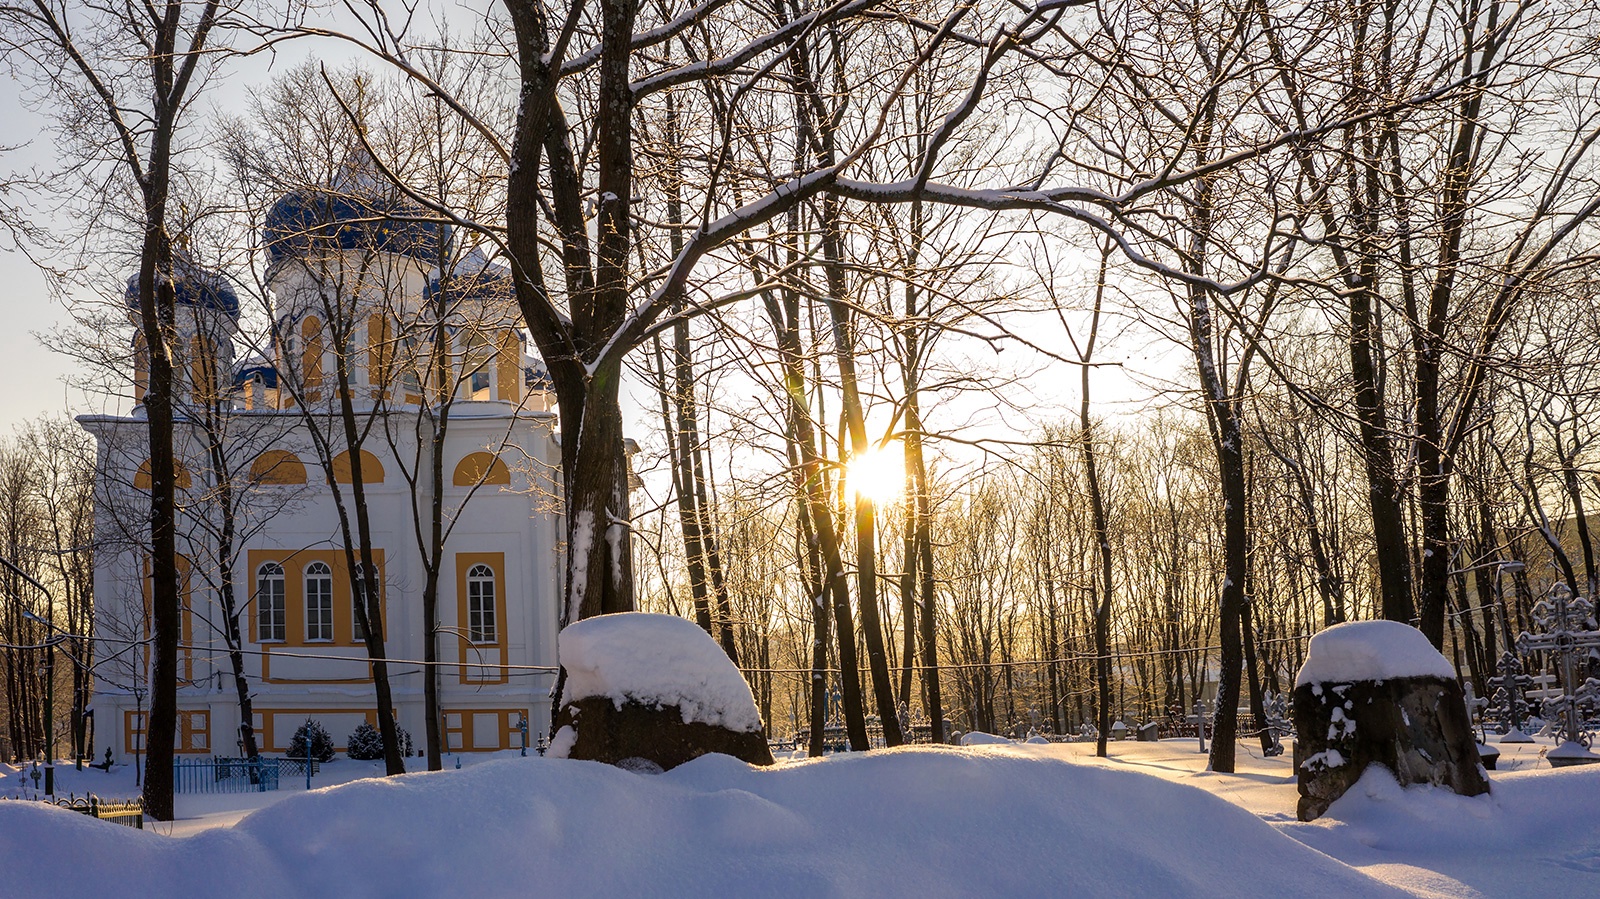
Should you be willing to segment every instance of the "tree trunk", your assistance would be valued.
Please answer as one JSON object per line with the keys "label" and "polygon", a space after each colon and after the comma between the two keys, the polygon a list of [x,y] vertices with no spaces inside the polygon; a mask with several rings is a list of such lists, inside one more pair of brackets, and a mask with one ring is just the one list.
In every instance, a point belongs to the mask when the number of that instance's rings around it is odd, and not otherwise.
{"label": "tree trunk", "polygon": [[1113,590],[1113,559],[1105,504],[1098,469],[1091,412],[1091,364],[1097,339],[1110,250],[1109,246],[1102,252],[1089,334],[1080,349],[1080,435],[1086,485],[1089,491],[1094,537],[1099,563],[1099,586],[1091,585],[1091,596],[1096,597],[1094,612],[1095,668],[1098,691],[1099,734],[1096,746],[1096,756],[1105,757],[1111,720],[1110,713],[1112,681],[1109,629]]}
{"label": "tree trunk", "polygon": [[[904,742],[897,711],[878,606],[878,585],[875,504],[865,492],[857,492],[853,502],[856,531],[857,569],[857,588],[863,636],[866,647],[876,701],[886,746],[895,747]],[[844,280],[842,239],[838,201],[826,196],[822,201],[824,265],[828,286],[828,306],[837,361],[840,372],[843,411],[854,458],[871,451],[856,376],[853,329]]]}
{"label": "tree trunk", "polygon": [[907,431],[905,439],[905,452],[914,492],[913,498],[907,501],[916,507],[914,543],[917,561],[916,568],[920,613],[917,618],[920,629],[921,662],[926,712],[930,719],[932,743],[939,744],[946,742],[948,737],[944,730],[944,714],[939,675],[939,662],[937,642],[936,586],[932,535],[931,494],[922,447],[922,424],[919,405],[914,394],[907,399]]}
{"label": "tree trunk", "polygon": [[172,249],[165,227],[168,166],[152,163],[152,177],[145,191],[146,223],[139,278],[142,331],[145,337],[149,366],[148,389],[144,398],[150,449],[149,459],[151,480],[150,539],[152,642],[151,646],[150,707],[146,725],[146,751],[143,793],[145,812],[156,820],[167,821],[173,819],[173,765],[177,726],[177,658],[181,628],[181,599],[176,546],[175,461],[173,423],[175,376],[168,343],[175,329],[175,290],[172,278]]}
{"label": "tree trunk", "polygon": [[[780,301],[769,292],[762,295],[778,342],[787,398],[787,429],[792,432],[800,463],[796,470],[798,494],[803,506],[802,531],[820,559],[823,581],[814,601],[813,614],[823,616],[832,613],[837,637],[841,695],[847,734],[852,751],[865,751],[871,748],[866,726],[847,579],[828,502],[828,487],[808,400],[800,333],[801,290],[791,283],[785,283]],[[813,621],[814,642],[812,695],[814,720],[827,707],[826,683],[814,679],[825,663],[825,644],[828,621]],[[821,752],[820,729],[813,725],[812,749]],[[791,243],[787,249],[792,263],[798,256],[798,248]]]}
{"label": "tree trunk", "polygon": [[[672,399],[672,392],[682,387],[681,377],[672,387],[668,385],[659,339],[655,340],[657,375],[659,380],[663,429],[667,443],[667,451],[672,488],[676,498],[690,584],[692,604],[696,622],[708,635],[716,639],[716,628],[712,618],[701,545],[698,519],[693,510],[694,494],[685,487],[687,463],[680,445],[685,440],[682,406]],[[673,415],[670,405],[678,405],[678,415]]]}

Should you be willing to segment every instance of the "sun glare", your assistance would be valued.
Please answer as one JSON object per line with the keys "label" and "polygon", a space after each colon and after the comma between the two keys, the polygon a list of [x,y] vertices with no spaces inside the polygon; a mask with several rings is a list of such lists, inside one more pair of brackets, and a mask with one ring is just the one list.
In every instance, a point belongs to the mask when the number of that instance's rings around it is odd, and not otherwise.
{"label": "sun glare", "polygon": [[876,505],[888,505],[903,496],[905,475],[903,459],[897,444],[887,448],[874,448],[856,457],[846,465],[845,478],[846,486],[853,495],[864,497],[870,500]]}

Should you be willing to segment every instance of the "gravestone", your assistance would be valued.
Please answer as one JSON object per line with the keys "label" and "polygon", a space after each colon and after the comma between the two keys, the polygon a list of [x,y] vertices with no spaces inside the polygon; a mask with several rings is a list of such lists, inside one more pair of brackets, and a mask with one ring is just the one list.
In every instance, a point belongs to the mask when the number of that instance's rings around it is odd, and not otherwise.
{"label": "gravestone", "polygon": [[1296,813],[1302,822],[1317,819],[1375,763],[1386,767],[1401,785],[1424,784],[1444,786],[1469,797],[1489,790],[1461,689],[1449,664],[1416,629],[1398,622],[1370,621],[1337,625],[1313,636],[1294,690],[1295,764],[1300,797]]}
{"label": "gravestone", "polygon": [[547,757],[600,761],[645,774],[667,770],[708,753],[725,753],[757,766],[775,764],[753,696],[743,677],[713,639],[691,621],[672,616],[641,613],[620,613],[589,618],[566,627],[559,637],[560,659],[568,674]]}

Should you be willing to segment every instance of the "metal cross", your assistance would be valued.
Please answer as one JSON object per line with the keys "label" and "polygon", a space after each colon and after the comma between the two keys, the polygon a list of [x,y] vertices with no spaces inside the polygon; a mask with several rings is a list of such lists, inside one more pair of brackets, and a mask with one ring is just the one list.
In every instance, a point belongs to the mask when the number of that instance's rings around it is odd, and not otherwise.
{"label": "metal cross", "polygon": [[1582,743],[1576,697],[1575,666],[1577,657],[1591,649],[1600,648],[1600,631],[1590,629],[1588,623],[1593,613],[1593,606],[1584,597],[1573,597],[1565,585],[1557,585],[1552,591],[1551,599],[1537,604],[1533,611],[1535,617],[1546,629],[1544,633],[1533,635],[1525,632],[1517,639],[1517,648],[1524,654],[1535,650],[1548,652],[1557,657],[1561,665],[1563,690],[1565,694],[1565,741]]}

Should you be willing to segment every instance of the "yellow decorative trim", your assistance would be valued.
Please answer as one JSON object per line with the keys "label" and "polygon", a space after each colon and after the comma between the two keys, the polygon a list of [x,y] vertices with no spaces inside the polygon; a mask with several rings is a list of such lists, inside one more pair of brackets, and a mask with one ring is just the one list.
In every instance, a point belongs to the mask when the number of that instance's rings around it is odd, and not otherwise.
{"label": "yellow decorative trim", "polygon": [[504,462],[491,453],[481,451],[471,453],[462,458],[455,468],[452,479],[453,485],[459,487],[471,487],[481,482],[486,485],[508,485],[510,481],[509,471]]}
{"label": "yellow decorative trim", "polygon": [[[364,486],[369,486],[383,483],[385,479],[385,470],[379,458],[365,449],[359,450],[360,470]],[[343,484],[352,484],[351,452],[347,450],[334,458],[330,467],[332,471],[335,482]]]}
{"label": "yellow decorative trim", "polygon": [[[455,708],[442,711],[443,723],[442,736],[446,752],[487,752],[521,748],[521,733],[519,724],[523,717],[529,715],[529,710],[524,708],[498,709],[472,708]],[[496,740],[493,746],[478,746],[474,729],[474,715],[497,715],[497,726]],[[539,730],[530,722],[530,739]]]}
{"label": "yellow decorative trim", "polygon": [[307,481],[306,467],[295,453],[283,450],[267,450],[260,454],[251,466],[250,481],[257,484],[272,485],[304,485]]}

